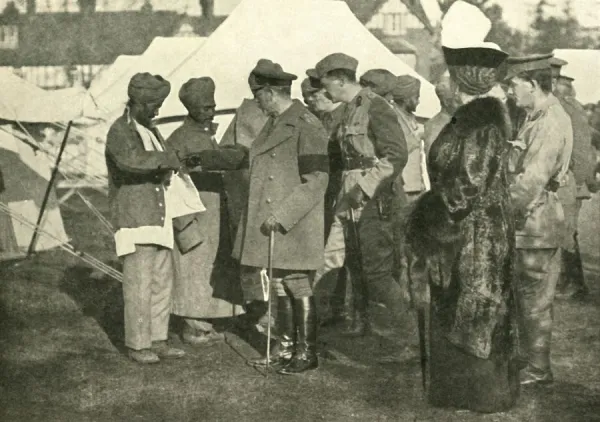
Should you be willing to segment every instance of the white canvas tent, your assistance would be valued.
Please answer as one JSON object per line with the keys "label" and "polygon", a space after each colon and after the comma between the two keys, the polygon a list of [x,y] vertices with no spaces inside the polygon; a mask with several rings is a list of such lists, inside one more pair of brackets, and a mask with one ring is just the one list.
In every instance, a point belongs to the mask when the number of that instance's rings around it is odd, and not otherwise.
{"label": "white canvas tent", "polygon": [[7,69],[0,69],[0,91],[2,95],[0,99],[0,119],[23,122],[64,122],[83,117],[97,118],[99,115],[93,106],[88,93],[82,88],[70,88],[52,91],[44,90],[29,82],[19,77]]}
{"label": "white canvas tent", "polygon": [[122,55],[117,57],[112,64],[104,69],[94,77],[89,89],[91,96],[95,98],[107,89],[125,73],[129,68],[133,66],[140,56],[126,55]]}
{"label": "white canvas tent", "polygon": [[[358,75],[372,68],[385,68],[398,75],[409,74],[422,80],[421,103],[417,111],[418,116],[430,118],[441,109],[434,87],[389,50],[357,20],[344,1],[290,0],[244,0],[207,40],[201,48],[168,78],[172,85],[172,92],[161,108],[161,117],[184,115],[186,111],[178,98],[177,93],[182,84],[192,77],[209,76],[215,80],[217,109],[237,108],[244,98],[252,97],[247,82],[248,75],[260,58],[267,58],[280,63],[285,70],[298,75],[298,80],[293,85],[293,96],[301,99],[300,82],[305,76],[305,71],[331,52],[343,52],[359,59]],[[227,122],[221,122],[220,133],[225,127]]]}
{"label": "white canvas tent", "polygon": [[202,46],[206,38],[202,37],[156,37],[142,55],[132,62],[130,66],[100,92],[92,92],[93,98],[101,109],[107,113],[107,121],[112,122],[123,110],[127,101],[127,87],[132,76],[139,72],[149,72],[153,74],[160,74],[168,80],[173,73],[180,66]]}
{"label": "white canvas tent", "polygon": [[562,74],[575,78],[573,83],[576,93],[577,100],[581,103],[597,103],[600,99],[600,82],[598,79],[597,74],[600,67],[600,50],[566,49],[557,49],[553,52],[555,56],[568,62],[561,70]]}
{"label": "white canvas tent", "polygon": [[[35,153],[33,149],[14,136],[10,127],[2,126],[0,130],[0,170],[2,174],[4,189],[0,194],[0,204],[10,210],[10,214],[5,212],[0,212],[0,261],[16,259],[26,256],[29,247],[32,240],[35,225],[51,174],[50,164],[41,153]],[[41,226],[41,231],[52,235],[41,234],[35,243],[35,252],[51,249],[68,243],[69,239],[66,234],[55,193],[52,191],[48,200]]]}

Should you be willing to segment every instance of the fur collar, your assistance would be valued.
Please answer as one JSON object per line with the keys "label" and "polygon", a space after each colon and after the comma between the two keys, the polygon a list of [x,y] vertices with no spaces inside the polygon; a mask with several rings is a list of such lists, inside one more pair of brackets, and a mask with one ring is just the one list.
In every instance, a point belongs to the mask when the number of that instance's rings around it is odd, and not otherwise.
{"label": "fur collar", "polygon": [[458,108],[454,114],[451,124],[455,131],[459,135],[466,135],[485,126],[492,125],[496,126],[501,132],[505,139],[510,140],[512,131],[511,126],[511,121],[506,107],[498,98],[488,96],[486,97],[477,98],[470,102]]}

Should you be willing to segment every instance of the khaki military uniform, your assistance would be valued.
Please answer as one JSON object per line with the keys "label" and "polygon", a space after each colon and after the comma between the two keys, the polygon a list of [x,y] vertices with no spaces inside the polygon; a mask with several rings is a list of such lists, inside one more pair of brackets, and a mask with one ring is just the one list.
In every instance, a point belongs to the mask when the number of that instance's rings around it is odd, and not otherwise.
{"label": "khaki military uniform", "polygon": [[530,368],[541,373],[551,374],[549,357],[552,326],[552,305],[560,270],[560,249],[563,245],[565,226],[564,211],[556,192],[560,186],[566,186],[568,182],[568,171],[573,145],[571,122],[556,97],[551,94],[540,108],[530,113],[523,124],[513,145],[509,162],[511,177],[511,195],[516,214],[517,278],[517,293],[520,312],[520,331],[522,335],[522,353],[527,355]]}
{"label": "khaki military uniform", "polygon": [[[317,280],[335,268],[340,268],[346,259],[354,294],[354,308],[358,313],[366,314],[369,297],[369,289],[381,292],[381,299],[387,299],[389,290],[396,285],[392,280],[393,258],[392,211],[406,201],[404,196],[392,194],[392,182],[405,166],[407,159],[407,149],[402,130],[395,114],[384,99],[365,88],[347,105],[337,136],[340,143],[344,170],[342,174],[342,186],[336,202],[336,214],[325,249],[325,266],[317,273]],[[368,199],[364,207],[352,210],[348,201],[348,193],[358,184]]]}

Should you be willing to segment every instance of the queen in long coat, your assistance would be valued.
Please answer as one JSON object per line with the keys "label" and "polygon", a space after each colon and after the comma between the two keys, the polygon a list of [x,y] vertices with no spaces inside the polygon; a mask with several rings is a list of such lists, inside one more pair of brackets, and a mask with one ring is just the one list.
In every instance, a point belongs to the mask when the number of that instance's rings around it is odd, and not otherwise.
{"label": "queen in long coat", "polygon": [[[205,212],[198,216],[204,236],[203,243],[183,255],[178,248],[174,248],[174,257],[176,273],[173,290],[172,312],[185,318],[184,340],[193,343],[202,343],[209,335],[214,334],[211,324],[212,319],[232,317],[243,313],[241,288],[238,279],[238,265],[231,256],[232,246],[232,237],[222,173],[217,171],[197,171],[193,168],[188,170],[206,208]],[[167,147],[177,152],[180,158],[206,150],[217,150],[219,146],[214,137],[216,127],[209,118],[200,122],[192,116],[201,113],[203,108],[208,108],[209,117],[214,113],[214,84],[210,78],[200,78],[191,80],[182,86],[179,97],[191,113],[184,121],[183,125],[174,131],[167,141]]]}
{"label": "queen in long coat", "polygon": [[441,131],[432,145],[428,157],[428,170],[432,188],[416,202],[408,220],[407,241],[410,280],[414,290],[428,286],[430,293],[429,361],[428,400],[434,406],[462,408],[482,412],[506,411],[515,404],[519,391],[516,338],[516,318],[514,304],[514,276],[515,238],[507,172],[507,158],[511,133],[510,122],[505,105],[491,94],[498,90],[496,69],[508,55],[498,50],[479,48],[477,54],[470,54],[470,48],[454,49],[443,48],[453,81],[458,85],[457,95],[463,105],[454,112],[452,119]]}

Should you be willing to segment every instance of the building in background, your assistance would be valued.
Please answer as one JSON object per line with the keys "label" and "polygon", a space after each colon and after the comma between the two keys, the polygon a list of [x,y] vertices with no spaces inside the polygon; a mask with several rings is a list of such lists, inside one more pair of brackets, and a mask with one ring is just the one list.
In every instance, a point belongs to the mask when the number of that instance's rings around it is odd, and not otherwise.
{"label": "building in background", "polygon": [[[46,13],[36,13],[35,1],[27,0],[27,11],[18,11],[13,2],[9,2],[0,16],[0,67],[9,68],[25,79],[45,89],[55,89],[77,86],[87,87],[95,75],[121,55],[141,55],[156,36],[207,36],[224,20],[225,16],[189,16],[173,11],[155,11],[148,0],[142,6],[140,10],[125,10],[113,12],[99,12],[89,8],[73,12],[69,11]],[[80,3],[95,3],[94,0]]]}

